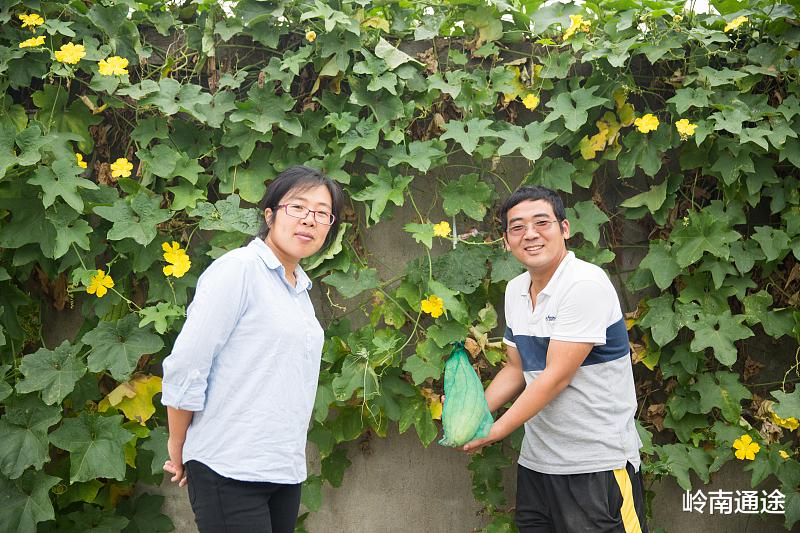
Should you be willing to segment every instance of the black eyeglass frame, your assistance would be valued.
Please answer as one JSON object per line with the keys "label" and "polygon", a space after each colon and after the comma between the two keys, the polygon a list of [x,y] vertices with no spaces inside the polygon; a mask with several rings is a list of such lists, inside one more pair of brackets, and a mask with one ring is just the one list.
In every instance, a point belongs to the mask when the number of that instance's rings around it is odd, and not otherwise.
{"label": "black eyeglass frame", "polygon": [[[536,220],[531,222],[523,224],[522,223],[516,224],[507,228],[506,232],[510,235],[518,237],[519,236],[523,236],[527,231],[528,227],[532,224],[537,232],[549,229],[549,226],[555,223],[560,223],[560,220]],[[522,228],[519,233],[515,233],[512,231],[516,228]]]}
{"label": "black eyeglass frame", "polygon": [[[335,215],[326,211],[318,210],[312,210],[299,204],[278,204],[276,208],[283,208],[287,215],[293,217],[293,218],[304,219],[308,217],[309,213],[313,213],[313,219],[318,223],[329,226],[334,224],[336,219]],[[295,215],[289,212],[289,206],[301,207],[304,211],[304,215],[300,216]],[[319,219],[318,214],[326,216],[327,220],[324,221]]]}

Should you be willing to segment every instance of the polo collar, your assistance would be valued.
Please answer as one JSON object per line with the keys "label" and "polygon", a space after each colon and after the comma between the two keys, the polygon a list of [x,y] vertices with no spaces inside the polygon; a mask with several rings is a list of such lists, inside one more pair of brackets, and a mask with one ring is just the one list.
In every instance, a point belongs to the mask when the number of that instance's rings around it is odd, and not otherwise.
{"label": "polo collar", "polygon": [[[256,237],[247,246],[252,247],[255,251],[269,269],[279,271],[281,278],[285,280],[285,271],[284,267],[269,246],[267,246],[263,239]],[[296,286],[292,287],[286,283],[291,289],[298,293],[304,290],[310,290],[312,286],[311,280],[299,265],[295,269]]]}
{"label": "polo collar", "polygon": [[[553,275],[544,288],[540,291],[539,295],[551,295],[558,280],[571,262],[575,257],[574,252],[568,251],[567,255],[562,260]],[[530,287],[532,282],[529,271],[525,271],[525,275],[527,276],[528,282],[523,285],[524,289],[521,293],[522,296],[529,296]]]}

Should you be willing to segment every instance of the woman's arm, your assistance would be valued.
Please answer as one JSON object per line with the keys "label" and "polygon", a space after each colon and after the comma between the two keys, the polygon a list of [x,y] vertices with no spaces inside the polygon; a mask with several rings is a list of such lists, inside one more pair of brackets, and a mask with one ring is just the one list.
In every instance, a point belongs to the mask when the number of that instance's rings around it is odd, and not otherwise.
{"label": "woman's arm", "polygon": [[168,424],[169,431],[168,448],[169,458],[164,464],[163,469],[174,475],[169,481],[177,482],[180,487],[185,486],[187,481],[183,463],[182,451],[188,428],[192,420],[194,412],[167,406]]}

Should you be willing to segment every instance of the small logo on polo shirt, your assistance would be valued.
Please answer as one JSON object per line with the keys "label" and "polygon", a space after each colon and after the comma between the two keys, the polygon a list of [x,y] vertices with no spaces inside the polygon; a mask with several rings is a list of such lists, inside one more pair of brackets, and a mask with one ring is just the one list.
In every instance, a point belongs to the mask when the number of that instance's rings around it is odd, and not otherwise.
{"label": "small logo on polo shirt", "polygon": [[556,320],[556,316],[548,315],[545,317],[545,321],[548,322],[552,322]]}

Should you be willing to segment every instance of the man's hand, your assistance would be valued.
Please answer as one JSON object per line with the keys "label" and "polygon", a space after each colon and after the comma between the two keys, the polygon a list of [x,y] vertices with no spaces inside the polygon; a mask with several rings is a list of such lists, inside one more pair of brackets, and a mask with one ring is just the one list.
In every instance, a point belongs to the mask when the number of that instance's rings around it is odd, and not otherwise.
{"label": "man's hand", "polygon": [[479,439],[476,439],[465,444],[462,449],[469,454],[477,453],[485,447],[490,445],[502,439],[504,437],[499,434],[496,424],[493,424],[487,437]]}
{"label": "man's hand", "polygon": [[183,464],[182,455],[183,442],[176,442],[173,438],[169,438],[167,446],[168,447],[169,459],[163,464],[163,470],[173,475],[170,481],[173,482],[177,482],[179,487],[185,486],[188,482]]}

